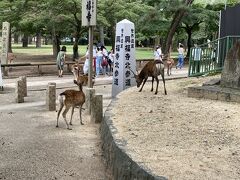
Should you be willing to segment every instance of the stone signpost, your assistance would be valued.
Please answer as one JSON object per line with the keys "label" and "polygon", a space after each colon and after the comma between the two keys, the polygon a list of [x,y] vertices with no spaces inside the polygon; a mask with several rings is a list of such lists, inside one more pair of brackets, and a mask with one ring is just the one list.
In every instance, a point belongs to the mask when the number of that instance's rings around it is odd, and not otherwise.
{"label": "stone signpost", "polygon": [[113,74],[112,93],[112,97],[114,97],[123,90],[136,85],[136,81],[133,77],[133,73],[129,70],[129,68],[134,71],[136,70],[135,49],[135,30],[134,23],[131,22],[125,19],[117,23],[116,28],[115,49],[115,58],[113,70]]}
{"label": "stone signpost", "polygon": [[[9,46],[8,48],[9,43],[10,27],[10,23],[6,22],[3,22],[2,27],[2,42],[1,57],[1,64],[8,64],[8,50]],[[3,73],[6,77],[7,75],[7,71],[4,67],[3,69]]]}

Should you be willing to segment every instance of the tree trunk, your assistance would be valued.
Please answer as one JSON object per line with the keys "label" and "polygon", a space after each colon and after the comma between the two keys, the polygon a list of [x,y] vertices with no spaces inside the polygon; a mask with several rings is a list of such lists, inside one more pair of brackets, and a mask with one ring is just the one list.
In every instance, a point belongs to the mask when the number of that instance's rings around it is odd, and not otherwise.
{"label": "tree trunk", "polygon": [[78,44],[80,37],[78,34],[75,38],[75,40],[73,46],[73,61],[74,61],[79,58],[78,45]]}
{"label": "tree trunk", "polygon": [[12,39],[11,31],[11,27],[10,25],[9,32],[9,37],[8,48],[8,52],[12,53],[12,43],[11,39]]}
{"label": "tree trunk", "polygon": [[24,33],[22,40],[22,47],[28,47],[28,36]]}
{"label": "tree trunk", "polygon": [[32,44],[33,40],[33,38],[34,37],[30,36],[28,38],[28,43],[31,44]]}
{"label": "tree trunk", "polygon": [[[186,12],[186,9],[184,8],[179,8],[181,9],[177,10],[172,21],[170,28],[168,32],[168,35],[166,39],[166,42],[164,50],[164,54],[169,54],[170,46],[171,46],[173,37],[180,23]],[[183,4],[187,5],[188,6],[192,4],[194,0],[183,0]]]}
{"label": "tree trunk", "polygon": [[56,34],[55,29],[54,27],[53,30],[52,35],[53,53],[54,57],[57,57],[58,53],[60,50],[60,36]]}
{"label": "tree trunk", "polygon": [[101,26],[99,27],[100,35],[100,42],[104,45],[105,45],[104,40],[104,30],[103,26]]}
{"label": "tree trunk", "polygon": [[190,49],[192,46],[192,42],[191,44],[192,38],[192,29],[188,29],[187,32],[188,36],[187,43],[187,48],[188,48],[186,57],[189,58],[190,54]]}
{"label": "tree trunk", "polygon": [[44,39],[45,42],[43,43],[46,45],[48,45],[48,41],[49,41],[48,37],[45,36]]}
{"label": "tree trunk", "polygon": [[41,32],[37,32],[36,37],[36,48],[40,48],[41,46]]}
{"label": "tree trunk", "polygon": [[17,44],[19,43],[19,35],[16,33],[14,33],[14,43]]}

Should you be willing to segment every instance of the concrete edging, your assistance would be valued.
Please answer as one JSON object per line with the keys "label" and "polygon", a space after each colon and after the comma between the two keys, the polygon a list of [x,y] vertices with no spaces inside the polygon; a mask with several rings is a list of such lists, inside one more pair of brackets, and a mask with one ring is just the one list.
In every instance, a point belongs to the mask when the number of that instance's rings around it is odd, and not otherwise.
{"label": "concrete edging", "polygon": [[117,134],[117,129],[114,127],[113,122],[111,118],[113,117],[112,110],[117,102],[117,99],[113,99],[106,111],[102,122],[100,128],[100,134],[101,136],[103,153],[106,163],[107,170],[110,172],[114,180],[130,180],[128,179],[137,180],[167,180],[167,178],[166,177],[154,175],[151,171],[142,165],[141,165],[133,160],[127,152],[126,145],[127,142],[123,140],[116,138],[115,134]]}

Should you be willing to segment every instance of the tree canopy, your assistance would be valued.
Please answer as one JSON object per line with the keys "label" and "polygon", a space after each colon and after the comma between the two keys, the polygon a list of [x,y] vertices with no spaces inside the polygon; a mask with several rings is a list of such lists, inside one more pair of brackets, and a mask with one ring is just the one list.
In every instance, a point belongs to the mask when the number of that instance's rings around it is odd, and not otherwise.
{"label": "tree canopy", "polygon": [[[114,46],[115,24],[123,19],[127,19],[135,23],[136,29],[136,36],[137,42],[141,42],[144,46],[152,46],[161,43],[166,54],[170,51],[170,49],[178,39],[175,37],[187,37],[188,41],[184,43],[190,47],[192,46],[192,39],[197,40],[201,40],[201,38],[207,38],[212,39],[217,38],[219,10],[225,9],[225,5],[232,6],[239,2],[236,0],[231,0],[225,1],[217,0],[219,1],[190,0],[117,0],[102,0],[97,2],[97,25],[95,29],[95,42],[104,41],[104,38],[109,40],[110,45]],[[61,39],[65,37],[72,39],[73,47],[73,58],[78,58],[78,45],[81,38],[87,38],[88,32],[87,28],[82,27],[81,16],[81,0],[2,0],[0,3],[0,22],[7,21],[11,23],[11,34],[15,36],[21,35],[24,42],[28,43],[28,37],[33,37],[46,38],[46,44],[48,39],[52,40],[53,48],[53,55],[59,51]],[[42,46],[37,41],[36,47]]]}

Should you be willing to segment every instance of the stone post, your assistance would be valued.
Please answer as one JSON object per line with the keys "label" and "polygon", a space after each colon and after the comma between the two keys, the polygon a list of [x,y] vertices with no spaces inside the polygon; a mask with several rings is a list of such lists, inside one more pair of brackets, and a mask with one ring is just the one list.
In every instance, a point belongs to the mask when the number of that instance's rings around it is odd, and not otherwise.
{"label": "stone post", "polygon": [[[9,43],[10,27],[10,23],[6,22],[3,22],[2,25],[2,41],[1,56],[1,64],[8,64],[8,55]],[[8,68],[4,67],[3,68],[3,72],[4,76],[8,76]]]}
{"label": "stone post", "polygon": [[23,83],[21,78],[19,78],[19,80],[18,78],[16,82],[15,95],[15,99],[17,103],[23,103],[24,101],[24,96]]}
{"label": "stone post", "polygon": [[22,86],[24,95],[25,98],[27,95],[27,81],[26,76],[22,76],[21,78],[22,82]]}
{"label": "stone post", "polygon": [[103,96],[101,95],[95,95],[92,99],[92,103],[91,118],[91,122],[94,123],[101,123],[103,118]]}
{"label": "stone post", "polygon": [[115,58],[113,68],[113,72],[112,93],[112,97],[116,97],[118,93],[128,88],[136,85],[136,80],[133,78],[134,76],[130,69],[133,71],[136,71],[135,47],[135,28],[134,23],[131,22],[126,19],[123,20],[117,23],[116,27],[115,50]]}
{"label": "stone post", "polygon": [[86,103],[87,112],[90,116],[91,112],[92,102],[93,97],[95,94],[95,89],[91,88],[87,88],[86,91],[86,100],[85,104]]}
{"label": "stone post", "polygon": [[48,83],[48,85],[46,93],[46,105],[48,110],[51,111],[55,111],[56,109],[56,83]]}

